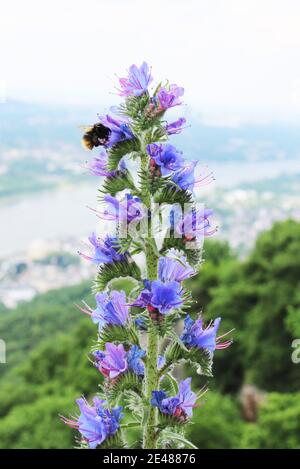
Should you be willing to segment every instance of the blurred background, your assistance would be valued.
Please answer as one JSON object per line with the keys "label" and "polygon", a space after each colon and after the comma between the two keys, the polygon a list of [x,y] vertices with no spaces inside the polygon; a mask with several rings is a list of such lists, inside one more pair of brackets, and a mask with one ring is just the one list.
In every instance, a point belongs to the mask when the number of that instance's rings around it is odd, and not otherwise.
{"label": "blurred background", "polygon": [[[300,448],[300,363],[293,342],[300,337],[300,56],[300,3],[296,0],[187,0],[147,0],[25,1],[12,0],[1,4],[0,33],[0,338],[6,345],[6,363],[0,363],[0,448],[72,448],[74,434],[60,423],[58,414],[75,412],[74,400],[81,394],[95,395],[100,374],[88,363],[87,354],[95,336],[95,329],[88,317],[83,317],[74,305],[83,299],[93,304],[89,286],[96,269],[78,259],[77,248],[95,226],[95,218],[85,207],[94,203],[100,181],[88,175],[83,165],[89,156],[80,146],[81,125],[91,124],[119,100],[114,89],[117,80],[132,63],[149,62],[156,80],[167,79],[185,87],[185,104],[175,112],[185,116],[189,125],[182,135],[174,137],[173,143],[184,152],[186,158],[197,159],[215,173],[216,182],[199,192],[199,200],[214,209],[219,230],[214,239],[205,242],[204,262],[199,276],[189,284],[207,319],[222,316],[222,331],[235,327],[233,347],[215,353],[214,378],[208,383],[210,390],[203,405],[195,412],[194,424],[189,427],[189,437],[199,448]],[[194,375],[194,387],[202,386],[206,381]]]}

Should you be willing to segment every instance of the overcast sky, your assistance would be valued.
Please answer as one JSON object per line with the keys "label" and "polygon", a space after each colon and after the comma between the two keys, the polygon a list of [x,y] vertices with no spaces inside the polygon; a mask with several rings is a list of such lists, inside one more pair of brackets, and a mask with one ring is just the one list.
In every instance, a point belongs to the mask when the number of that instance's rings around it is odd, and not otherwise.
{"label": "overcast sky", "polygon": [[0,40],[1,64],[0,93],[5,83],[7,97],[21,100],[69,104],[93,105],[97,111],[112,98],[109,94],[116,83],[115,73],[122,77],[126,68],[133,63],[139,64],[144,60],[151,64],[154,77],[158,80],[168,77],[171,81],[184,86],[186,90],[185,100],[193,111],[206,120],[215,123],[234,123],[242,121],[261,122],[275,120],[300,122],[300,0],[65,0],[0,0]]}

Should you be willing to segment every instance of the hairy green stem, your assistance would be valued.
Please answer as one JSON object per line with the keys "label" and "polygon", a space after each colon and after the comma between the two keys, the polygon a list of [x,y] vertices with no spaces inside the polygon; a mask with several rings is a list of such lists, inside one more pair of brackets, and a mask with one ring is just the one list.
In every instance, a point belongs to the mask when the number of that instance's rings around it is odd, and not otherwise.
{"label": "hairy green stem", "polygon": [[[152,396],[152,391],[158,389],[158,373],[157,369],[158,349],[158,337],[155,327],[151,327],[148,332],[147,357],[145,371],[145,392],[146,404],[144,418],[143,441],[143,448],[148,449],[156,449],[157,433],[156,427],[157,421],[157,409],[149,404]],[[157,277],[157,271],[158,259],[153,244],[155,241],[151,239],[152,235],[151,228],[151,216],[149,216],[148,223],[148,235],[146,240],[146,255],[147,277],[150,280],[155,280]],[[151,196],[150,192],[145,190],[143,193],[143,201],[147,208],[151,209]],[[142,171],[147,171],[149,159],[146,153],[141,156],[141,167]]]}

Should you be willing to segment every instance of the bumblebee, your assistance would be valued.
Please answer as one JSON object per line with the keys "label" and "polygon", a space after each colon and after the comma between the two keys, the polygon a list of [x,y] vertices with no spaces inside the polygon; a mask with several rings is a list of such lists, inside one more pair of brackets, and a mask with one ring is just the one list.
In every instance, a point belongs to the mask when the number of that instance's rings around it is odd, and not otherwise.
{"label": "bumblebee", "polygon": [[88,127],[82,138],[82,144],[85,149],[91,150],[95,147],[97,147],[101,145],[105,145],[108,142],[111,131],[111,130],[100,123],[96,123],[92,127]]}

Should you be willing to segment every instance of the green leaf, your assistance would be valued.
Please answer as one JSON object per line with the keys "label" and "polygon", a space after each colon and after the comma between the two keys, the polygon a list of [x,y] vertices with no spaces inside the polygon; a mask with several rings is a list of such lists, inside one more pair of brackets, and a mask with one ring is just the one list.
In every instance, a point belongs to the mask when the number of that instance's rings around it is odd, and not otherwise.
{"label": "green leaf", "polygon": [[[177,362],[184,359],[185,354],[189,353],[188,349],[185,346],[181,340],[177,337],[177,339],[175,342],[173,341],[169,343],[164,353],[165,360],[165,364],[163,368],[163,369],[167,369],[168,367],[172,366]],[[175,332],[173,333],[177,335]]]}
{"label": "green leaf", "polygon": [[105,388],[106,394],[108,401],[114,405],[120,399],[124,392],[129,390],[134,391],[138,394],[142,394],[142,380],[139,376],[134,373],[130,372],[125,372],[124,374],[120,375],[114,383],[110,382]]}
{"label": "green leaf", "polygon": [[99,336],[99,338],[96,344],[93,348],[93,350],[103,349],[107,342],[126,343],[128,344],[139,345],[139,341],[138,332],[134,324],[130,324],[125,327],[119,326],[115,326],[111,325],[104,327]]}
{"label": "green leaf", "polygon": [[146,92],[140,96],[136,97],[137,96],[131,96],[126,98],[125,102],[120,105],[120,109],[121,113],[129,117],[134,120],[135,119],[141,118],[144,114],[145,108],[148,106],[149,102],[149,96]]}
{"label": "green leaf", "polygon": [[119,165],[120,161],[125,155],[137,152],[140,150],[140,144],[137,138],[132,139],[123,141],[116,144],[108,150],[108,162],[107,167],[109,171],[117,170]]}
{"label": "green leaf", "polygon": [[140,427],[140,422],[129,422],[126,424],[122,424],[121,423],[120,428],[124,429],[135,428]]}
{"label": "green leaf", "polygon": [[126,406],[126,409],[130,410],[132,413],[132,418],[135,419],[136,424],[138,423],[140,426],[144,415],[145,404],[143,401],[142,397],[134,391],[132,390],[127,390],[123,392],[124,398],[124,402]]}
{"label": "green leaf", "polygon": [[170,415],[159,412],[158,418],[158,422],[157,427],[161,430],[172,427],[183,427],[186,423],[185,421]]}
{"label": "green leaf", "polygon": [[183,444],[185,448],[198,449],[196,446],[182,435],[178,433],[170,431],[171,430],[167,429],[162,431],[161,439],[168,439],[172,441],[177,441]]}
{"label": "green leaf", "polygon": [[176,379],[169,373],[168,373],[164,375],[160,382],[160,390],[163,390],[167,395],[171,396],[175,396],[178,392],[178,385]]}
{"label": "green leaf", "polygon": [[162,188],[154,197],[154,201],[159,204],[171,204],[169,205],[179,204],[183,209],[185,204],[192,203],[193,201],[192,192],[185,190],[181,190],[177,185],[173,184],[167,183]]}
{"label": "green leaf", "polygon": [[141,272],[138,266],[132,259],[128,254],[123,261],[116,261],[108,264],[104,264],[100,266],[97,276],[94,282],[93,292],[102,292],[107,286],[110,281],[116,278],[125,277],[131,277],[137,280],[141,280]]}
{"label": "green leaf", "polygon": [[[177,365],[181,362],[185,362],[190,363],[193,368],[195,368],[198,374],[210,377],[212,377],[212,354],[208,350],[204,349],[198,349],[194,347],[188,349],[179,338],[176,342],[170,342],[167,347],[165,351],[164,356],[166,361],[164,366],[160,372],[162,373],[169,368],[172,368]],[[175,340],[175,332],[172,339]]]}
{"label": "green leaf", "polygon": [[106,439],[106,440],[97,448],[101,450],[106,449],[122,449],[127,448],[127,446],[125,442],[123,441],[122,436],[122,432],[120,431],[119,430],[116,434]]}
{"label": "green leaf", "polygon": [[213,376],[212,372],[213,356],[208,350],[204,349],[199,350],[195,348],[191,348],[188,354],[185,355],[184,360],[189,363],[190,363],[192,367],[196,370],[197,374],[209,377]]}
{"label": "green leaf", "polygon": [[[109,193],[110,195],[115,196],[119,192],[124,191],[122,190],[129,189],[134,193],[138,192],[135,186],[130,173],[126,170],[127,171],[118,171],[112,176],[107,177],[104,181],[102,187],[99,191],[101,194],[105,193]],[[99,199],[102,199],[102,194]]]}
{"label": "green leaf", "polygon": [[[195,267],[200,263],[202,255],[202,250],[200,246],[198,246],[196,242],[194,246],[187,245],[183,238],[175,238],[173,233],[168,233],[166,237],[164,238],[163,245],[160,251],[161,255],[164,255],[169,249],[174,248],[184,253],[189,263],[190,264]],[[193,247],[193,249],[189,249],[188,246]]]}
{"label": "green leaf", "polygon": [[155,119],[150,123],[152,124],[150,129],[146,132],[145,133],[145,141],[149,144],[161,141],[166,141],[168,138],[165,129],[161,126],[160,119]]}

